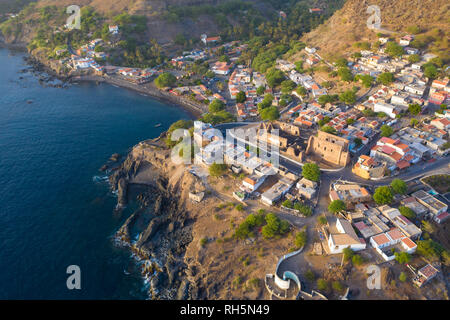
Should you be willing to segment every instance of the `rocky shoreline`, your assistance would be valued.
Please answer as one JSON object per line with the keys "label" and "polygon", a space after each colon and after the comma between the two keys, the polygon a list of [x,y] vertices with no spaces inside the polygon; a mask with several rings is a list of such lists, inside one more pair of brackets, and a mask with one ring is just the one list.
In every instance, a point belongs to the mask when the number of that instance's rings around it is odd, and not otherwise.
{"label": "rocky shoreline", "polygon": [[[155,145],[154,139],[137,145],[120,166],[110,175],[110,183],[112,191],[117,193],[118,201],[116,210],[120,210],[126,206],[129,201],[136,201],[140,207],[132,214],[118,230],[115,236],[115,243],[119,246],[129,248],[138,262],[142,276],[149,285],[149,299],[196,299],[198,290],[194,282],[190,281],[189,267],[184,263],[184,256],[186,248],[192,241],[192,221],[185,207],[187,191],[200,182],[190,175],[182,176],[182,183],[174,183],[170,180],[167,155],[169,151]],[[145,184],[135,182],[137,175],[144,170],[152,173],[153,179],[147,180]]]}

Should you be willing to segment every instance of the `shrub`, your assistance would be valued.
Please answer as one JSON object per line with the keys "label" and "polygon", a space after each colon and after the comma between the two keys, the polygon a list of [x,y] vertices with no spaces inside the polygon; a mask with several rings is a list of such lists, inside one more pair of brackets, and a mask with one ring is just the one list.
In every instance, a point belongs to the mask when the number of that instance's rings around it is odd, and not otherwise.
{"label": "shrub", "polygon": [[332,287],[335,291],[340,292],[342,292],[344,289],[344,287],[341,282],[337,281],[333,281],[332,283]]}
{"label": "shrub", "polygon": [[307,235],[306,231],[301,231],[296,234],[295,240],[295,244],[297,248],[301,248],[305,246],[307,242]]}
{"label": "shrub", "polygon": [[362,256],[355,254],[352,258],[352,262],[355,266],[359,266],[363,264],[364,262],[364,260]]}
{"label": "shrub", "polygon": [[343,253],[344,261],[349,261],[354,256],[354,252],[353,250],[349,248],[345,248],[344,250],[343,248]]}
{"label": "shrub", "polygon": [[214,162],[209,168],[209,174],[213,177],[219,177],[224,175],[227,169],[227,166],[224,164],[218,164]]}
{"label": "shrub", "polygon": [[407,276],[406,273],[402,272],[401,272],[399,276],[399,280],[402,282],[405,282],[407,280]]}
{"label": "shrub", "polygon": [[311,270],[307,270],[309,271],[306,271],[304,275],[307,280],[311,281],[311,282],[315,280],[315,275],[313,271]]}
{"label": "shrub", "polygon": [[208,240],[207,238],[202,238],[200,241],[200,245],[203,247],[207,244]]}
{"label": "shrub", "polygon": [[321,278],[317,280],[317,286],[318,290],[323,291],[327,291],[329,286],[329,284],[325,279]]}

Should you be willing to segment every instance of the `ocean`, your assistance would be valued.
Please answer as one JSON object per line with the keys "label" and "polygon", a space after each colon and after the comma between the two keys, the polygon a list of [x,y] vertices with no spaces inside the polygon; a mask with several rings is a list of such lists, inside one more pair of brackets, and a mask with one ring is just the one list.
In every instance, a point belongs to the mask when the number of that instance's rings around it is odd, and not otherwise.
{"label": "ocean", "polygon": [[[128,249],[114,247],[112,236],[131,213],[132,207],[119,214],[113,212],[117,200],[109,190],[105,174],[98,171],[114,152],[125,156],[130,148],[143,140],[157,137],[175,121],[191,117],[181,108],[160,102],[131,91],[104,84],[83,83],[63,88],[44,87],[40,84],[37,76],[32,73],[21,73],[27,66],[23,59],[24,54],[0,48],[0,299],[147,299],[146,289]],[[69,265],[78,265],[81,271],[81,290],[69,290],[65,284],[69,275],[65,272]]]}

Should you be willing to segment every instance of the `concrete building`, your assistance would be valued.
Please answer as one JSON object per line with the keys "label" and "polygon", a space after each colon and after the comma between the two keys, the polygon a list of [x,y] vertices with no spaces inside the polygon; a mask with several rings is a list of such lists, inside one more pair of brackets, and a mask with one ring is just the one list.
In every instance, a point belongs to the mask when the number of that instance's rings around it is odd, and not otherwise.
{"label": "concrete building", "polygon": [[386,166],[386,164],[376,160],[375,158],[365,155],[361,155],[358,160],[355,164],[352,170],[353,173],[363,178],[368,180],[373,179],[379,179],[384,177]]}
{"label": "concrete building", "polygon": [[277,183],[268,190],[261,195],[261,200],[263,203],[268,205],[272,205],[282,198],[286,193],[290,190],[294,183],[293,181],[285,178],[281,178]]}
{"label": "concrete building", "polygon": [[309,180],[305,178],[302,178],[297,184],[296,186],[298,190],[298,194],[309,200],[313,198],[315,196],[317,187],[317,183],[313,181]]}
{"label": "concrete building", "polygon": [[418,202],[427,208],[432,216],[434,217],[448,211],[448,206],[444,203],[434,197],[426,192],[422,190],[420,190],[413,193],[412,196],[416,198]]}

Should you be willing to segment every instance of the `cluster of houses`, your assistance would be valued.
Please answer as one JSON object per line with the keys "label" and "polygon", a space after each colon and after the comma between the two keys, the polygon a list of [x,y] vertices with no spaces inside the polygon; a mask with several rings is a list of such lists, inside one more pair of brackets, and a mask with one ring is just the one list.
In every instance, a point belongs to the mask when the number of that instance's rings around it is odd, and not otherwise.
{"label": "cluster of houses", "polygon": [[170,60],[170,62],[173,66],[178,67],[184,69],[186,68],[186,66],[191,64],[195,61],[207,59],[209,56],[208,52],[205,50],[193,50],[195,51],[183,52],[182,56],[175,57]]}
{"label": "cluster of houses", "polygon": [[[230,75],[228,85],[229,89],[229,93],[232,99],[236,99],[239,92],[244,92],[247,98],[245,102],[236,104],[236,108],[237,114],[240,119],[245,119],[249,117],[254,117],[258,115],[258,109],[257,105],[261,102],[263,98],[257,95],[257,89],[260,87],[266,87],[266,80],[264,75],[254,71],[250,68],[247,68],[239,64]],[[270,90],[266,92],[271,92]]]}
{"label": "cluster of houses", "polygon": [[201,103],[207,102],[209,103],[217,99],[225,103],[226,103],[226,99],[218,93],[214,93],[208,89],[205,85],[201,84],[202,85],[192,86],[178,87],[171,90],[170,92],[175,95],[178,96],[186,95],[190,94],[195,100]]}
{"label": "cluster of houses", "polygon": [[[350,248],[355,251],[363,250],[372,247],[386,262],[395,259],[395,252],[401,252],[414,253],[418,247],[414,241],[421,239],[422,230],[400,213],[399,209],[385,205],[377,207],[371,207],[368,203],[372,202],[370,194],[367,189],[358,185],[337,183],[332,185],[330,192],[330,200],[341,200],[346,203],[348,211],[344,213],[338,218],[329,219],[328,224],[323,227],[323,241],[325,249],[329,254],[342,253],[343,249]],[[401,205],[410,208],[417,215],[418,219],[431,219],[438,223],[442,223],[450,217],[447,204],[437,199],[431,194],[423,190],[418,190],[410,195],[404,197],[399,201]]]}

